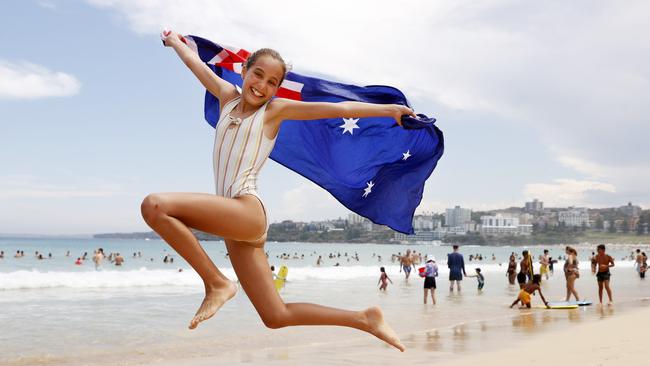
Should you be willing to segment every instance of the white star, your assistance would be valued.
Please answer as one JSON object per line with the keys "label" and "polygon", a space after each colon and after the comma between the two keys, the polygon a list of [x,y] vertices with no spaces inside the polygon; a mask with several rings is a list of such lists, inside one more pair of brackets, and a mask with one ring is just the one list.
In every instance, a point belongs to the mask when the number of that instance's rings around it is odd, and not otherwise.
{"label": "white star", "polygon": [[411,156],[410,151],[411,150],[407,150],[407,152],[402,154],[403,156],[402,160],[406,160]]}
{"label": "white star", "polygon": [[344,124],[338,127],[343,128],[343,134],[345,134],[345,132],[349,132],[352,136],[353,132],[353,129],[358,128],[357,123],[359,121],[358,117],[357,119],[351,118],[343,118]]}
{"label": "white star", "polygon": [[364,198],[368,196],[368,194],[372,192],[372,188],[374,185],[375,184],[371,181],[366,184],[368,185],[364,190],[364,194],[361,196],[364,197]]}

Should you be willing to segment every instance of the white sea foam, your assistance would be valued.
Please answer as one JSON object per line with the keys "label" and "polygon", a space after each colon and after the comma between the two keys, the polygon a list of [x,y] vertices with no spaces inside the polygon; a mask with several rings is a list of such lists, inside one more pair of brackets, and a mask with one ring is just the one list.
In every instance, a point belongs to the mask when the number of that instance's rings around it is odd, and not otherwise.
{"label": "white sea foam", "polygon": [[[56,271],[49,271],[43,272],[35,270],[29,271],[22,270],[4,273],[0,273],[0,290],[36,289],[49,288],[121,288],[144,287],[193,287],[202,285],[199,277],[192,269],[179,272],[175,270],[147,269],[143,267],[138,270],[128,270],[124,271],[112,270],[76,272]],[[378,277],[380,264],[369,266],[344,266],[336,267],[332,266],[320,267],[309,266],[299,267],[289,267],[288,281],[297,281],[313,280],[326,281],[341,281],[372,277]],[[507,264],[500,265],[495,263],[470,262],[465,264],[468,274],[474,272],[474,268],[480,268],[484,274],[491,273],[506,272]],[[385,265],[387,273],[391,276],[399,276],[399,268],[396,264]],[[233,269],[228,267],[219,269],[230,279],[237,279]],[[618,261],[616,266],[628,268],[633,266],[633,261]],[[448,270],[445,263],[439,264],[440,275],[445,276]],[[589,270],[590,262],[582,261],[579,266],[584,270]],[[555,265],[556,271],[562,271],[562,262]],[[535,264],[536,271],[539,266]]]}
{"label": "white sea foam", "polygon": [[150,270],[142,268],[138,270],[124,271],[107,270],[103,271],[73,272],[55,271],[41,272],[36,270],[30,271],[18,271],[6,273],[0,273],[0,290],[52,288],[116,288],[162,286],[198,286],[202,283],[194,271],[160,270]]}

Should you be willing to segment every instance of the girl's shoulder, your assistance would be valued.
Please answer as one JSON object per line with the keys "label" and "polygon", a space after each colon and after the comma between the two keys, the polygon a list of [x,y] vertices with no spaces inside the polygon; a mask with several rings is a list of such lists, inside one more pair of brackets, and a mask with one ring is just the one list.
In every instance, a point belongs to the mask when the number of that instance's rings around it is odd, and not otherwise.
{"label": "girl's shoulder", "polygon": [[236,103],[236,101],[241,97],[241,93],[240,95],[239,92],[235,91],[234,93],[230,94],[219,99],[220,109],[220,114],[223,113],[224,109],[231,104]]}
{"label": "girl's shoulder", "polygon": [[287,103],[287,99],[283,98],[275,97],[270,100],[266,103],[266,107],[264,113],[265,117],[265,121],[274,121],[280,119],[279,115]]}

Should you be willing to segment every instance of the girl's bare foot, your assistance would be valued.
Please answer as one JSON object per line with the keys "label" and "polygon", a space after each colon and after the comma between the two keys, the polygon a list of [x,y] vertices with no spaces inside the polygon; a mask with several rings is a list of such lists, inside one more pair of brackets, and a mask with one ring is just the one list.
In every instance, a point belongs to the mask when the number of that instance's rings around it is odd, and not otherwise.
{"label": "girl's bare foot", "polygon": [[206,287],[206,294],[204,299],[191,322],[190,321],[189,329],[195,329],[198,325],[201,322],[211,318],[223,305],[227,301],[234,297],[237,291],[237,285],[231,281],[227,281],[227,283],[220,287]]}
{"label": "girl's bare foot", "polygon": [[368,332],[372,334],[378,338],[395,347],[404,353],[405,348],[392,328],[384,321],[382,312],[379,307],[375,307],[367,308],[364,312],[369,326]]}

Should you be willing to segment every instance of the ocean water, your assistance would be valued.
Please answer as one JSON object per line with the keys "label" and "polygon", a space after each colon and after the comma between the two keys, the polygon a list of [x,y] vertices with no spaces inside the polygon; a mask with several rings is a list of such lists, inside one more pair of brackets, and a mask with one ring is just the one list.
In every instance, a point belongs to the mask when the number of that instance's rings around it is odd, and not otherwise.
{"label": "ocean water", "polygon": [[[203,297],[203,288],[199,276],[162,241],[79,239],[0,239],[0,249],[6,253],[0,262],[0,365],[91,365],[152,363],[178,358],[220,357],[225,364],[247,363],[263,354],[266,360],[285,360],[288,365],[304,352],[333,350],[326,360],[334,362],[344,354],[353,355],[355,347],[385,349],[382,343],[356,330],[328,327],[299,327],[271,330],[265,328],[242,290],[217,315],[192,332],[186,328]],[[388,321],[400,335],[407,346],[426,349],[439,357],[478,350],[499,341],[501,337],[519,337],[544,326],[565,327],[576,321],[594,319],[648,304],[649,285],[637,277],[631,260],[624,260],[637,245],[609,245],[608,252],[617,260],[612,279],[616,309],[581,308],[577,311],[552,312],[544,311],[523,317],[518,310],[507,309],[519,290],[508,284],[505,275],[507,259],[511,252],[521,253],[521,247],[461,247],[469,274],[479,266],[487,279],[484,291],[477,291],[475,279],[465,278],[461,294],[449,294],[445,259],[451,248],[447,246],[413,245],[266,243],[269,261],[277,267],[285,263],[289,268],[288,283],[281,293],[286,302],[311,302],[348,309],[361,309],[380,304]],[[404,253],[407,248],[436,257],[442,273],[438,280],[437,305],[422,305],[422,280],[414,273],[407,282],[390,254]],[[578,246],[583,274],[576,284],[581,297],[597,301],[596,282],[590,273],[588,259],[593,246]],[[219,268],[231,279],[236,279],[222,242],[205,242],[204,246]],[[544,295],[551,301],[564,298],[564,281],[561,262],[556,265],[556,274],[543,284]],[[121,268],[105,262],[99,271],[90,260],[93,250],[100,247],[107,253],[119,252],[127,259]],[[376,290],[380,266],[384,266],[394,283],[383,293]],[[563,246],[528,247],[536,258],[546,248],[554,258],[563,253]],[[85,251],[90,258],[81,267],[73,264]],[[468,262],[468,254],[483,254],[483,261]],[[37,260],[35,251],[52,255],[52,259]],[[162,263],[166,254],[174,255],[174,264]],[[286,252],[297,259],[282,260],[277,257]],[[320,268],[315,265],[318,255],[322,255],[325,262]],[[18,249],[26,252],[23,258],[12,257]],[[487,329],[493,330],[492,336],[479,336]],[[330,252],[337,258],[328,259]]]}

